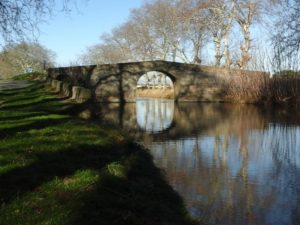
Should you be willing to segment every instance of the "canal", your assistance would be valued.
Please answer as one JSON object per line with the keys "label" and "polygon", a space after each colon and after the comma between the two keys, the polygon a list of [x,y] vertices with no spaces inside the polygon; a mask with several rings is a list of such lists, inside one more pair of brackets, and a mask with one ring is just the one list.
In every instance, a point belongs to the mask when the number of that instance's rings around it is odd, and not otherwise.
{"label": "canal", "polygon": [[163,170],[168,181],[184,200],[187,208],[192,216],[200,220],[205,224],[223,225],[248,224],[263,225],[293,225],[300,224],[300,112],[298,107],[286,107],[258,106],[242,104],[181,103],[175,104],[172,100],[139,98],[136,103],[129,103],[121,107],[117,104],[102,105],[99,115],[103,123],[113,123],[132,135],[139,142],[149,149],[157,166]]}

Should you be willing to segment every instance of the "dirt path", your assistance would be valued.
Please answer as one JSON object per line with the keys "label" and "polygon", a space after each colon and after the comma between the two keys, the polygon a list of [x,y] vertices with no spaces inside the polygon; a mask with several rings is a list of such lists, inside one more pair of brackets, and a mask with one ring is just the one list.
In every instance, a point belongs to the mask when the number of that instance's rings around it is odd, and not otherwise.
{"label": "dirt path", "polygon": [[30,85],[31,84],[27,81],[20,81],[4,80],[0,80],[0,92],[4,90],[17,89],[26,87]]}

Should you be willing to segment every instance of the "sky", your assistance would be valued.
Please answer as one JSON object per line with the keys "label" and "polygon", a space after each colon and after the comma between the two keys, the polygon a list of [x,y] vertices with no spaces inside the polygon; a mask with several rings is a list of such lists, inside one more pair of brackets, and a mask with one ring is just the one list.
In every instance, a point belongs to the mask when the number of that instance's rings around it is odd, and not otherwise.
{"label": "sky", "polygon": [[[39,42],[46,47],[56,53],[56,61],[59,66],[68,66],[70,63],[75,62],[79,55],[81,55],[85,51],[87,47],[91,46],[100,42],[100,36],[104,33],[108,33],[115,27],[125,22],[129,16],[131,10],[140,6],[143,2],[143,0],[77,0],[77,5],[70,5],[72,8],[72,12],[66,14],[57,12],[49,21],[40,26],[40,33],[38,39]],[[57,6],[57,11],[62,7]]]}
{"label": "sky", "polygon": [[[100,36],[105,33],[109,33],[114,28],[127,21],[131,10],[139,7],[143,4],[144,0],[74,0],[69,4],[73,11],[69,13],[58,12],[61,10],[61,5],[56,6],[55,15],[48,21],[40,26],[40,33],[38,40],[41,44],[56,53],[56,66],[68,66],[76,63],[80,55],[82,55],[88,47],[100,43]],[[213,45],[208,45],[203,50],[203,54],[205,54],[205,63],[213,63],[214,59],[213,50]],[[255,40],[258,33],[261,39],[261,32],[254,31],[252,35]],[[62,0],[57,0],[58,4]],[[235,43],[238,45],[241,43]]]}

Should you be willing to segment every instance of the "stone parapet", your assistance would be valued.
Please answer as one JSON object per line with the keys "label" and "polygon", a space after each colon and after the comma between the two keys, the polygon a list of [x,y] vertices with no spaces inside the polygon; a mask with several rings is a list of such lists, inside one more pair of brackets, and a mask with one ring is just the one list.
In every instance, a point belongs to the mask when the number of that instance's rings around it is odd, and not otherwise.
{"label": "stone parapet", "polygon": [[[209,66],[162,61],[147,61],[143,62],[137,62],[113,64],[97,65],[71,67],[51,68],[48,69],[48,76],[52,79],[69,83],[73,88],[72,98],[81,100],[93,97],[95,101],[102,102],[131,102],[136,100],[136,92],[138,79],[144,74],[151,71],[155,71],[163,73],[169,77],[173,81],[174,93],[174,97],[176,101],[225,101],[224,90],[231,77],[250,75],[254,73],[262,73],[262,72],[231,69]],[[69,93],[63,86],[63,92]],[[58,87],[56,83],[51,87]],[[85,89],[79,89],[80,86]]]}

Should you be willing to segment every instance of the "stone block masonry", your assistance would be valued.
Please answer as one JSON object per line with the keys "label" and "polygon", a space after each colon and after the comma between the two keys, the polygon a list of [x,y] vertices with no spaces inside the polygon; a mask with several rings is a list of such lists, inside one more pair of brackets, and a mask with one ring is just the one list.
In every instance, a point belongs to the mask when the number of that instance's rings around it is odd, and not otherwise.
{"label": "stone block masonry", "polygon": [[[221,102],[226,100],[224,93],[229,77],[240,76],[246,73],[256,73],[252,71],[230,70],[229,69],[210,66],[206,66],[163,61],[145,61],[139,62],[97,65],[70,67],[48,68],[48,79],[61,81],[64,83],[61,88],[65,89],[67,83],[72,87],[72,98],[81,101],[92,98],[96,102],[134,102],[136,98],[137,83],[139,78],[144,74],[151,71],[156,71],[161,72],[168,76],[173,81],[174,89],[174,97],[176,101],[198,101]],[[52,82],[52,86],[58,85]]]}
{"label": "stone block masonry", "polygon": [[75,102],[81,103],[86,101],[90,99],[91,99],[91,90],[78,86],[73,86],[72,89],[72,95],[71,99],[77,101]]}

